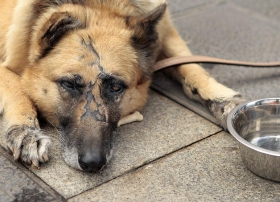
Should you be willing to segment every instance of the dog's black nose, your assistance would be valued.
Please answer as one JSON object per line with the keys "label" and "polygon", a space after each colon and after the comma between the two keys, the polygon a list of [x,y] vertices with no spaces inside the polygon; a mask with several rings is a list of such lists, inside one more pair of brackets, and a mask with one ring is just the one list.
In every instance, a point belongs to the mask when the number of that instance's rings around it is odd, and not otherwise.
{"label": "dog's black nose", "polygon": [[83,155],[79,155],[79,161],[80,167],[84,170],[82,171],[89,172],[96,172],[100,170],[105,166],[107,162],[106,157],[103,157],[99,155],[95,155],[90,153],[87,153]]}

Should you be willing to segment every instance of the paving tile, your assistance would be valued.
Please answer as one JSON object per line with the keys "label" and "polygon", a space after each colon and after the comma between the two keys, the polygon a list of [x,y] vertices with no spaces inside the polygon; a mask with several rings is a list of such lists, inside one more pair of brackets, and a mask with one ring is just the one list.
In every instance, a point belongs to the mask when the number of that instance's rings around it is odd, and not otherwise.
{"label": "paving tile", "polygon": [[74,196],[125,173],[174,151],[200,140],[221,130],[219,127],[196,115],[185,108],[158,94],[151,90],[151,95],[147,105],[143,111],[144,121],[140,123],[135,123],[121,127],[116,133],[114,141],[114,154],[112,159],[107,168],[101,174],[89,174],[75,170],[67,166],[62,160],[60,152],[60,145],[53,130],[48,131],[53,134],[52,140],[53,144],[51,149],[50,158],[50,162],[42,166],[41,170],[31,170],[38,176],[60,194],[66,198]]}
{"label": "paving tile", "polygon": [[278,20],[276,21],[280,22],[280,14],[279,10],[280,4],[279,0],[245,0],[247,1],[241,0],[235,0],[231,2],[233,3],[240,6],[250,10],[253,11],[259,15],[263,15],[271,19]]}
{"label": "paving tile", "polygon": [[[212,7],[199,13],[177,19],[174,22],[180,33],[190,47],[194,54],[204,55],[237,60],[261,62],[276,61],[280,61],[280,26],[274,22],[269,22],[264,18],[257,18],[237,6],[230,4],[222,4],[215,7]],[[280,76],[280,68],[261,68],[263,69],[256,68],[216,65],[208,64],[210,65],[204,65],[211,75],[215,77],[220,82],[242,93],[247,99],[254,99],[264,97],[276,97],[280,95],[280,89],[278,88]]]}
{"label": "paving tile", "polygon": [[212,115],[208,109],[198,102],[195,101],[188,98],[185,94],[180,83],[175,81],[171,79],[162,72],[160,71],[156,72],[153,76],[153,82],[151,86],[151,88],[165,95],[171,99],[184,106],[194,112],[205,118],[213,123],[218,125],[219,121]]}
{"label": "paving tile", "polygon": [[229,134],[222,132],[166,157],[141,168],[136,171],[115,179],[83,194],[69,200],[69,202],[96,201],[129,201],[140,202],[144,201],[148,202],[165,201],[179,202],[184,201],[205,201],[209,202],[214,201],[279,201],[279,195],[280,183],[273,182],[257,177],[245,168],[239,155],[237,142]]}
{"label": "paving tile", "polygon": [[1,183],[0,190],[0,201],[6,202],[13,201],[24,201],[33,202],[38,201],[43,202],[58,201],[62,201],[63,199],[56,195],[52,195],[42,188],[40,185],[35,182],[23,172],[24,168],[20,167],[13,163],[8,159],[6,157],[7,153],[0,146],[0,185]]}
{"label": "paving tile", "polygon": [[167,0],[169,7],[171,13],[173,14],[188,10],[189,9],[194,9],[196,7],[204,5],[208,3],[217,2],[217,0],[195,0],[197,1],[189,0]]}

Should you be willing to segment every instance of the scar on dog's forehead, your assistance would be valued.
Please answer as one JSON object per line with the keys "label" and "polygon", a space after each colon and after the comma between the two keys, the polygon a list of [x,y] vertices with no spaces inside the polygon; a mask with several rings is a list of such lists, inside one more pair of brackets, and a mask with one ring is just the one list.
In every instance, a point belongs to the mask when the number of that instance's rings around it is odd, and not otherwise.
{"label": "scar on dog's forehead", "polygon": [[100,60],[100,57],[98,53],[93,46],[93,41],[91,37],[89,36],[88,35],[88,39],[83,38],[81,39],[81,43],[86,49],[90,51],[96,55],[98,60]]}
{"label": "scar on dog's forehead", "polygon": [[82,46],[86,51],[86,53],[85,51],[81,57],[80,55],[80,60],[82,60],[86,61],[87,66],[94,68],[97,68],[98,70],[99,71],[96,79],[104,80],[113,79],[117,80],[121,80],[126,83],[124,76],[118,72],[114,71],[110,71],[110,67],[108,73],[108,68],[103,67],[101,63],[102,63],[102,58],[98,52],[98,51],[95,46],[94,41],[90,35],[86,35],[81,37],[80,42]]}
{"label": "scar on dog's forehead", "polygon": [[[81,39],[81,43],[84,48],[96,57],[91,59],[93,60],[88,63],[89,66],[94,66],[95,64],[98,68],[100,72],[103,72],[103,68],[100,64],[100,56],[95,48],[93,44],[93,41],[91,37],[89,36],[88,35],[86,39],[82,37]],[[83,59],[86,58],[85,55],[83,55],[79,58]]]}

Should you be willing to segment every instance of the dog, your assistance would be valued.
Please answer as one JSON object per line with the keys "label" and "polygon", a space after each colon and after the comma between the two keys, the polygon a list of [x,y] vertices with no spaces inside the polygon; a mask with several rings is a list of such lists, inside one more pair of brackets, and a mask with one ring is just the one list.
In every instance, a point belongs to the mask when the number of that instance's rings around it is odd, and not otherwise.
{"label": "dog", "polygon": [[[146,102],[154,64],[158,60],[170,57],[191,55],[190,51],[170,21],[166,0],[2,0],[0,11],[0,109],[5,145],[12,153],[15,159],[38,167],[40,163],[48,162],[48,151],[51,145],[50,137],[40,128],[39,116],[45,120],[59,131],[59,137],[61,144],[61,151],[65,162],[72,167],[87,172],[96,172],[102,169],[109,161],[112,154],[112,132],[116,129],[118,122],[133,113],[142,109]],[[189,64],[167,69],[166,73],[181,83],[185,93],[189,97],[202,103],[220,122],[221,126],[225,127],[225,120],[230,110],[243,100],[240,94],[219,83],[213,78],[198,64]]]}

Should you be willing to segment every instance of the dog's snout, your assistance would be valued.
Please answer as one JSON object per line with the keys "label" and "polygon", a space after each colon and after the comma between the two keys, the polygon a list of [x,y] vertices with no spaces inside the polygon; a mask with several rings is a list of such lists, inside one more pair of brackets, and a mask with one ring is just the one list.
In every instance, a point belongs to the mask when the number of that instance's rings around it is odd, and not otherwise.
{"label": "dog's snout", "polygon": [[90,153],[86,153],[82,155],[81,156],[80,154],[78,159],[81,169],[86,172],[96,172],[100,170],[106,165],[107,161],[106,157],[101,156],[103,155],[98,155]]}

